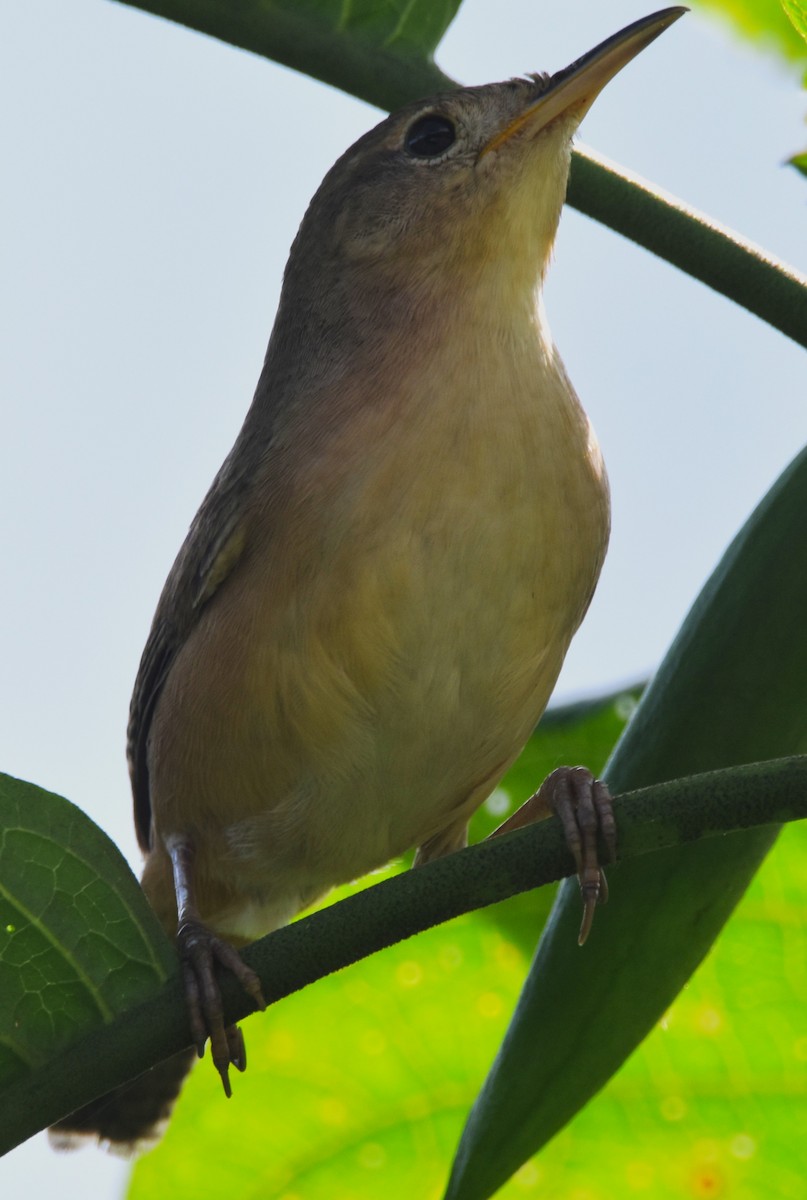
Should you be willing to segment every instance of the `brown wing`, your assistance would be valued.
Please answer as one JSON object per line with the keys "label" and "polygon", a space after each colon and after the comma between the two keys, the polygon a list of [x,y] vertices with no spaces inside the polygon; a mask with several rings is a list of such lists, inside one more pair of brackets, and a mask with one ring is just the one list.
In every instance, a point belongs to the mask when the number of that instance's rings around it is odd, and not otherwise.
{"label": "brown wing", "polygon": [[152,816],[148,769],[148,745],[151,722],[160,694],[177,653],[194,627],[201,611],[211,600],[239,562],[247,540],[244,512],[237,489],[220,487],[217,480],[194,521],[166,582],[142,656],[131,700],[127,736],[127,754],[133,795],[134,821],[139,845],[145,853],[150,849]]}
{"label": "brown wing", "polygon": [[151,847],[151,811],[147,759],[148,734],[154,709],[174,657],[181,641],[167,622],[155,618],[140,664],[131,702],[127,732],[127,755],[133,796],[134,822],[139,845],[145,854]]}

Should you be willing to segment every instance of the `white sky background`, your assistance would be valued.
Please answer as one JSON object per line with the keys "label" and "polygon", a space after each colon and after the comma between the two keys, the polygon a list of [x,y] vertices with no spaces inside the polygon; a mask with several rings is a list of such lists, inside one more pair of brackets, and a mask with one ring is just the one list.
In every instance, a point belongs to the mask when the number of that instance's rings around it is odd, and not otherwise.
{"label": "white sky background", "polygon": [[[380,115],[368,106],[261,59],[107,0],[0,0],[0,98],[3,174],[0,196],[0,546],[4,580],[0,600],[0,768],[69,796],[106,829],[136,865],[123,743],[130,690],[159,591],[191,518],[240,426],[261,367],[287,251],[308,200],[331,162]],[[569,657],[557,694],[568,699],[642,676],[656,665],[721,551],[773,480],[807,439],[807,392],[802,351],[753,317],[567,208],[547,293],[548,314],[567,367],[600,435],[614,491],[614,537],[600,589]],[[666,33],[607,88],[584,123],[584,141],[806,269],[805,182],[779,164],[805,142],[796,76],[731,41],[719,27],[691,14]],[[445,70],[464,82],[480,83],[535,69],[557,69],[654,5],[636,0],[467,0],[437,57]],[[57,1158],[39,1137],[0,1161],[0,1193],[9,1200],[28,1195],[107,1200],[124,1186],[121,1164],[94,1152]]]}

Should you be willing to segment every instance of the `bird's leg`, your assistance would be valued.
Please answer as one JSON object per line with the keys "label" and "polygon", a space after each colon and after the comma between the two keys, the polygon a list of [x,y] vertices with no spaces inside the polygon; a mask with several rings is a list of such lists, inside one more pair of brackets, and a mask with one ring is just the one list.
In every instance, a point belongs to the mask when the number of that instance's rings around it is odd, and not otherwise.
{"label": "bird's leg", "polygon": [[590,932],[597,903],[605,903],[608,895],[607,883],[599,862],[597,846],[598,835],[602,836],[608,852],[608,862],[614,859],[616,851],[616,830],[611,797],[607,786],[584,767],[559,767],[549,775],[535,794],[531,797],[493,833],[492,837],[507,833],[553,814],[557,815],[562,823],[567,844],[575,859],[584,909],[578,940],[581,946]]}
{"label": "bird's leg", "polygon": [[220,989],[214,973],[214,964],[218,963],[232,972],[261,1011],[266,1007],[259,978],[244,962],[232,946],[214,934],[203,922],[194,898],[193,875],[194,850],[189,838],[172,838],[167,846],[172,865],[178,917],[176,941],[181,962],[191,1030],[199,1057],[203,1056],[205,1040],[209,1037],[213,1062],[220,1075],[226,1096],[230,1097],[229,1066],[233,1064],[240,1072],[246,1068],[246,1055],[243,1037],[238,1026],[225,1027]]}

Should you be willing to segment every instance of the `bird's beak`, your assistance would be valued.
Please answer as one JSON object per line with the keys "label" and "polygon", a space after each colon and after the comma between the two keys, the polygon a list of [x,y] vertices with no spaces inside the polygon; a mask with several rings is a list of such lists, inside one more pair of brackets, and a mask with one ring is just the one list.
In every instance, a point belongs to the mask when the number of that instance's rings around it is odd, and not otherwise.
{"label": "bird's beak", "polygon": [[570,114],[581,120],[601,90],[619,71],[668,27],[689,10],[685,7],[676,6],[667,8],[634,22],[599,45],[569,66],[553,75],[543,87],[541,95],[503,129],[498,132],[482,150],[482,155],[498,148],[519,131],[528,127],[532,133],[537,133],[560,116]]}

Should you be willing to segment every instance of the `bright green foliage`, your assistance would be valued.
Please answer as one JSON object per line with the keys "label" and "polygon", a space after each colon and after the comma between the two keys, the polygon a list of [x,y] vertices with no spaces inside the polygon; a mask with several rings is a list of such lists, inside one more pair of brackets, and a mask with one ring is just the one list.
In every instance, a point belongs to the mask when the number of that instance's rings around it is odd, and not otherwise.
{"label": "bright green foliage", "polygon": [[[800,36],[804,44],[803,49],[807,54],[807,6],[803,0],[781,0],[783,10]],[[790,157],[789,165],[793,166],[807,177],[807,151]],[[807,86],[807,77],[804,82]]]}
{"label": "bright green foliage", "polygon": [[96,1026],[107,1023],[160,985],[175,968],[175,957],[125,860],[105,834],[76,807],[57,795],[5,775],[0,775],[0,1070],[0,1085],[5,1086],[46,1062],[62,1047]]}
{"label": "bright green foliage", "polygon": [[[233,1100],[225,1102],[207,1061],[194,1070],[163,1144],[136,1165],[128,1200],[205,1200],[223,1195],[264,1200],[438,1200],[464,1119],[505,1030],[527,967],[527,955],[479,913],[440,927],[322,981],[248,1022],[250,1069],[236,1080]],[[505,1200],[526,1196],[612,1200],[616,1196],[666,1200],[730,1196],[735,1200],[807,1200],[803,1129],[807,1124],[807,830],[803,823],[788,828],[705,963],[656,1029],[600,1096],[498,1194]]]}
{"label": "bright green foliage", "polygon": [[805,44],[804,48],[807,53],[807,5],[801,0],[781,0],[782,6],[785,13],[802,39]]}

